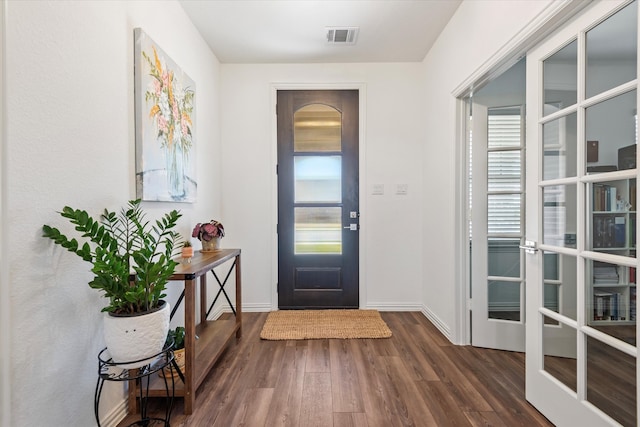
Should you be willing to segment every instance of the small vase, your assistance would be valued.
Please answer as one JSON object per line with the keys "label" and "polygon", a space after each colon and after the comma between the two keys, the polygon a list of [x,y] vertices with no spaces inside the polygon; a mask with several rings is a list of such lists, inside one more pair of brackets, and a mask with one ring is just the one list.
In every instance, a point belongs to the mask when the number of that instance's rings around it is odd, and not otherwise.
{"label": "small vase", "polygon": [[181,254],[183,258],[189,258],[193,257],[194,253],[193,247],[184,247],[182,250]]}
{"label": "small vase", "polygon": [[167,175],[167,187],[170,197],[174,200],[183,200],[186,194],[184,174],[184,155],[182,147],[179,142],[174,142],[171,147],[167,146],[165,150],[166,167]]}
{"label": "small vase", "polygon": [[212,252],[218,250],[220,246],[220,239],[219,237],[215,237],[211,239],[213,240],[208,241],[202,240],[202,252]]}

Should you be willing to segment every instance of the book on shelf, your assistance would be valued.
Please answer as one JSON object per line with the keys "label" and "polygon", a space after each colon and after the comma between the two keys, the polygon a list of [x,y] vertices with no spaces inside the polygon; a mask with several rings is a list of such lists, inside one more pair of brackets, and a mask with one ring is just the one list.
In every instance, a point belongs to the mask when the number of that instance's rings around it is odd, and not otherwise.
{"label": "book on shelf", "polygon": [[618,196],[617,192],[617,188],[613,186],[601,184],[593,184],[593,211],[607,211],[609,212],[617,210],[617,200]]}
{"label": "book on shelf", "polygon": [[602,248],[625,247],[626,243],[626,221],[624,215],[608,214],[599,214],[593,216],[593,248]]}
{"label": "book on shelf", "polygon": [[614,293],[599,291],[594,291],[593,295],[594,301],[594,320],[611,320],[615,321],[622,320],[626,320],[626,307],[624,301],[624,299],[620,293]]}
{"label": "book on shelf", "polygon": [[630,295],[629,300],[629,320],[634,321],[636,320],[636,287],[632,285],[629,290]]}
{"label": "book on shelf", "polygon": [[619,278],[618,269],[616,265],[598,261],[593,261],[593,280],[594,284],[615,284],[619,283]]}
{"label": "book on shelf", "polygon": [[610,301],[612,294],[607,292],[595,291],[593,294],[593,298],[594,320],[609,320]]}
{"label": "book on shelf", "polygon": [[626,232],[626,224],[624,216],[616,216],[614,220],[615,233],[614,244],[615,247],[624,247],[626,243],[626,238],[625,240]]}

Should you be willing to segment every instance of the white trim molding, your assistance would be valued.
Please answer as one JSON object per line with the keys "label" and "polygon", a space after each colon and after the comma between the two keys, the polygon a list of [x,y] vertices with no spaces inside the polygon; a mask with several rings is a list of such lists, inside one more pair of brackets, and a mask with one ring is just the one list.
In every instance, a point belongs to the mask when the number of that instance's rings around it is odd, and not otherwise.
{"label": "white trim molding", "polygon": [[451,332],[449,326],[427,307],[424,304],[421,308],[421,312],[451,343],[458,344],[452,339]]}
{"label": "white trim molding", "polygon": [[6,89],[6,68],[7,12],[8,4],[7,0],[3,0],[0,4],[0,190],[0,319],[0,425],[11,426],[11,338],[14,334],[11,325],[11,295],[9,275],[10,268],[7,258],[9,245],[7,233],[9,229],[8,225],[7,190],[7,145],[6,116],[7,112]]}
{"label": "white trim molding", "polygon": [[278,275],[278,246],[277,223],[278,214],[277,193],[277,176],[275,172],[277,165],[277,116],[276,107],[278,90],[358,90],[359,95],[359,201],[360,223],[361,227],[359,233],[359,307],[364,307],[366,299],[366,248],[364,244],[367,230],[367,222],[365,198],[367,185],[365,169],[366,157],[366,84],[358,82],[350,83],[271,83],[270,109],[272,120],[272,140],[271,161],[273,174],[272,179],[272,216],[275,220],[272,226],[272,275],[271,280],[272,286],[270,311],[278,311],[278,295],[277,291]]}
{"label": "white trim molding", "polygon": [[396,312],[409,312],[413,311],[417,312],[421,312],[424,306],[420,304],[399,303],[379,302],[369,302],[364,309],[369,309],[381,311]]}
{"label": "white trim molding", "polygon": [[105,416],[100,419],[100,425],[104,427],[116,427],[128,414],[128,400],[126,398],[121,401]]}

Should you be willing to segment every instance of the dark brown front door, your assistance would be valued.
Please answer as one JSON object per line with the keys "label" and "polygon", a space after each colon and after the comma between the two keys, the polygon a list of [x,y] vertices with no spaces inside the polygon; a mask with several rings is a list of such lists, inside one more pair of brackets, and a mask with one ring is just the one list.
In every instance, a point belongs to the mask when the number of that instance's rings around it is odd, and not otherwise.
{"label": "dark brown front door", "polygon": [[318,308],[359,308],[359,261],[358,149],[359,137],[358,90],[322,91],[278,91],[277,99],[278,129],[278,290],[280,309]]}

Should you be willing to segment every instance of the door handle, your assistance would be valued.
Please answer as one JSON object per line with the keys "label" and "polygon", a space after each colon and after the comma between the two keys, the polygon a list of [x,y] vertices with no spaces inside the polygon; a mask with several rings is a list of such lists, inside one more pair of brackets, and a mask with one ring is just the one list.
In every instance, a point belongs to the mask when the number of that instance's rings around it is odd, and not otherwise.
{"label": "door handle", "polygon": [[347,226],[342,227],[345,229],[349,229],[351,231],[357,231],[359,229],[359,225],[355,223],[352,223]]}
{"label": "door handle", "polygon": [[530,254],[534,254],[538,252],[537,244],[538,243],[534,241],[530,241],[526,240],[524,245],[519,245],[519,248],[525,250],[525,253]]}

